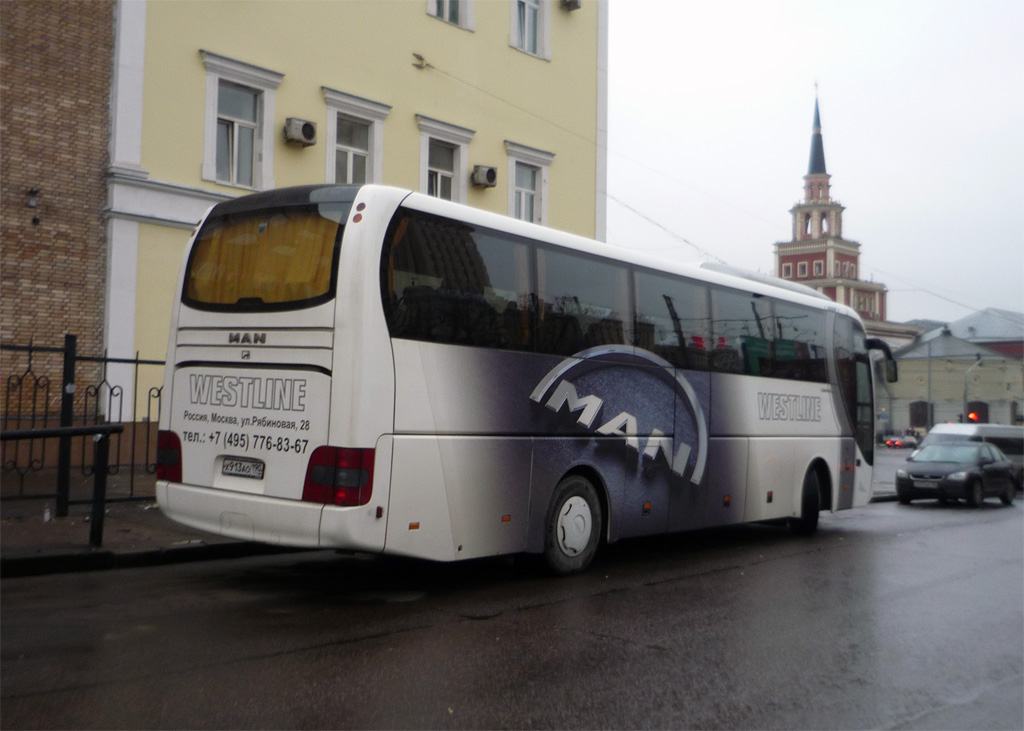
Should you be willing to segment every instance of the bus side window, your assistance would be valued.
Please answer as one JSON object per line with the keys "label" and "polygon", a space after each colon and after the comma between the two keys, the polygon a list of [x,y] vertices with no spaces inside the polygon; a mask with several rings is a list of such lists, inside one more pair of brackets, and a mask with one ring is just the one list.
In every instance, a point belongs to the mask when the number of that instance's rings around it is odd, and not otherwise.
{"label": "bus side window", "polygon": [[536,291],[532,263],[533,254],[531,245],[511,236],[490,231],[478,229],[474,233],[474,240],[488,275],[488,286],[484,288],[483,296],[491,309],[495,312],[497,325],[497,348],[531,351],[534,346],[534,325],[536,313]]}
{"label": "bus side window", "polygon": [[636,273],[637,309],[633,343],[637,347],[652,352],[679,368],[707,371],[710,367],[710,323],[707,287],[700,284],[641,270]]}
{"label": "bus side window", "polygon": [[825,317],[823,312],[782,301],[774,301],[774,321],[775,339],[773,377],[816,382],[827,382]]}
{"label": "bus side window", "polygon": [[756,298],[748,293],[714,287],[712,291],[712,333],[714,342],[712,352],[712,369],[718,372],[733,373],[745,373],[751,375],[769,375],[771,371],[771,348],[773,336],[771,317],[771,302],[766,298]]}
{"label": "bus side window", "polygon": [[400,209],[389,228],[382,260],[382,297],[391,337],[439,343],[532,350],[533,288],[528,245],[504,235],[477,230],[467,224],[444,218]]}
{"label": "bus side window", "polygon": [[627,343],[625,323],[633,321],[629,293],[629,271],[626,265],[600,261],[591,257],[538,246],[538,278],[540,299],[538,317],[537,351],[561,355],[571,355],[585,349],[601,345]]}

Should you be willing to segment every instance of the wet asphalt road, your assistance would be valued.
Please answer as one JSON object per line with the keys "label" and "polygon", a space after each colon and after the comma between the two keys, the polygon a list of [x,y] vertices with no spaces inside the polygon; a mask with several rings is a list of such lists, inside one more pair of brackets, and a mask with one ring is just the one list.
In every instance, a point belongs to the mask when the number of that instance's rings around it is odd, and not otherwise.
{"label": "wet asphalt road", "polygon": [[823,518],[819,533],[807,540],[774,526],[750,526],[619,544],[604,551],[588,575],[567,579],[548,578],[522,563],[500,560],[447,565],[350,557],[322,552],[138,569],[4,580],[0,586],[0,724],[4,728],[230,728],[234,727],[401,728],[1024,728],[1024,505],[1007,508],[992,499],[982,508],[887,502]]}

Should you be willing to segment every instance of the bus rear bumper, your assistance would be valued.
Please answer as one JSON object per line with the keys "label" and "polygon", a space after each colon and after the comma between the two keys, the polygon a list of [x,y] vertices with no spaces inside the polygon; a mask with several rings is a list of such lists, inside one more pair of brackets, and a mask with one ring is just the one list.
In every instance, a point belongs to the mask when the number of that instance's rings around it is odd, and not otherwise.
{"label": "bus rear bumper", "polygon": [[156,485],[157,500],[163,513],[176,522],[214,534],[241,540],[296,547],[319,547],[319,528],[322,505],[208,488],[158,481]]}
{"label": "bus rear bumper", "polygon": [[158,481],[156,485],[157,500],[163,513],[176,522],[210,533],[236,539],[284,546],[318,548],[333,548],[357,551],[378,552],[383,550],[385,522],[376,517],[376,509],[369,506],[342,508],[313,503]]}

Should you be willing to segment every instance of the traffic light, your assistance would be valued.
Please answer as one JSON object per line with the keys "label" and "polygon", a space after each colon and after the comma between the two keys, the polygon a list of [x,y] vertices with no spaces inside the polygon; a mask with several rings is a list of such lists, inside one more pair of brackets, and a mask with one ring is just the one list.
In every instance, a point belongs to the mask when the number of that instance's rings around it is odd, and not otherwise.
{"label": "traffic light", "polygon": [[975,412],[970,412],[967,416],[969,422],[978,422],[979,420],[978,414]]}

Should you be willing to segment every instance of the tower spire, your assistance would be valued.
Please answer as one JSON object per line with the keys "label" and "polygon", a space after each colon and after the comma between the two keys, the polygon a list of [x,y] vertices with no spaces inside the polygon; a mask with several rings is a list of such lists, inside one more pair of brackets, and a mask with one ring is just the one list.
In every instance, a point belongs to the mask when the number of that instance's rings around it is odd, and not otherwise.
{"label": "tower spire", "polygon": [[816,92],[810,158],[808,170],[808,175],[821,174],[826,174],[826,170],[818,100]]}

